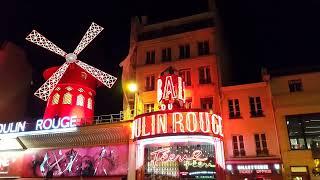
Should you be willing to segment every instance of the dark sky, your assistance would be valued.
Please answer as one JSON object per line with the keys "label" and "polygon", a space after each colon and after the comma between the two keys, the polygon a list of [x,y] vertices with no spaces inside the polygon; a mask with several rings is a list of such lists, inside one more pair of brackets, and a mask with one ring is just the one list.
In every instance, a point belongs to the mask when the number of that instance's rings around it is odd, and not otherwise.
{"label": "dark sky", "polygon": [[[127,54],[130,29],[130,17],[136,15],[150,15],[150,21],[154,22],[187,15],[192,15],[207,9],[207,2],[198,0],[182,1],[153,0],[145,1],[117,1],[113,0],[69,1],[54,0],[56,1],[11,0],[1,4],[0,16],[1,28],[1,39],[6,39],[14,42],[26,49],[29,61],[33,67],[33,79],[35,83],[30,90],[35,91],[44,81],[41,74],[44,69],[53,65],[60,65],[64,62],[63,58],[35,45],[28,43],[23,39],[34,28],[67,52],[72,52],[93,20],[106,29],[78,56],[81,60],[108,73],[121,77],[121,69],[118,65]],[[320,1],[315,0],[311,1],[274,0],[217,0],[220,14],[224,27],[225,36],[223,40],[227,42],[232,63],[234,70],[236,82],[251,82],[259,80],[260,66],[271,68],[282,68],[290,66],[309,66],[318,64],[319,57],[320,23]],[[96,104],[96,114],[102,114],[115,113],[122,109],[121,84],[119,80],[112,89],[101,87],[97,89]],[[41,116],[45,104],[30,94],[29,112],[28,116],[37,117]]]}

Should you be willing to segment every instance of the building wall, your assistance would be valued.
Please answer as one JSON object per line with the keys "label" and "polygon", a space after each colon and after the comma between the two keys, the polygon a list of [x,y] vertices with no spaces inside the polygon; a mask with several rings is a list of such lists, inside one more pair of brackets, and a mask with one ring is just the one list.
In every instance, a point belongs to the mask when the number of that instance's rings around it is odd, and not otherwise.
{"label": "building wall", "polygon": [[0,82],[1,86],[0,93],[0,120],[17,120],[23,117],[26,110],[27,98],[30,86],[31,78],[31,67],[26,60],[26,56],[23,49],[10,42],[6,42],[0,46]]}
{"label": "building wall", "polygon": [[[191,69],[191,86],[186,86],[186,97],[192,97],[192,108],[200,108],[200,98],[211,97],[215,97],[215,107],[219,107],[218,94],[218,77],[216,57],[213,53],[214,52],[213,39],[214,29],[210,28],[206,28],[201,30],[169,36],[152,40],[144,41],[138,43],[137,54],[136,83],[137,82],[139,90],[139,105],[141,110],[144,103],[155,103],[155,107],[157,108],[157,95],[156,93],[157,85],[154,91],[145,91],[145,78],[149,75],[155,75],[155,83],[161,72],[162,72],[167,68],[171,66],[177,70],[186,69]],[[210,71],[212,83],[208,84],[199,84],[199,76],[198,69],[202,66],[210,66]],[[209,40],[209,55],[198,56],[197,42]],[[186,59],[179,59],[179,44],[190,44],[190,58]],[[172,62],[161,62],[161,48],[171,47],[172,58]],[[149,50],[155,50],[156,58],[156,64],[145,65],[146,53]],[[218,111],[219,108],[214,110]]]}
{"label": "building wall", "polygon": [[[129,72],[125,71],[125,67],[132,67],[131,73],[133,78],[126,78],[128,83],[132,81],[136,82],[139,90],[135,93],[125,93],[124,102],[124,118],[131,119],[134,117],[127,114],[134,112],[132,110],[133,106],[136,106],[136,114],[144,113],[144,104],[150,103],[154,103],[154,110],[158,110],[156,89],[157,91],[157,79],[161,73],[171,66],[176,70],[187,69],[191,69],[191,86],[186,86],[186,98],[192,98],[192,108],[200,108],[200,98],[213,97],[213,112],[220,112],[219,99],[219,83],[218,66],[216,57],[215,28],[211,27],[205,27],[194,30],[166,35],[151,39],[139,41],[137,37],[130,39],[135,39],[135,42],[131,49],[132,50],[130,58],[127,57],[121,64],[124,69],[123,74],[124,78]],[[196,21],[202,18],[211,18],[212,14],[204,14],[192,16],[184,18],[161,23],[148,25],[141,23],[135,19],[134,21],[136,25],[132,26],[131,31],[137,31],[135,32],[131,32],[131,36],[138,36],[151,30],[160,32],[164,24],[171,27],[178,26],[184,23],[191,23],[192,21]],[[211,83],[207,84],[199,84],[199,66],[209,66],[210,68]],[[179,46],[189,44],[190,48],[190,58],[179,59]],[[198,51],[198,43],[204,41],[209,41],[209,54],[199,56]],[[152,91],[146,91],[145,87],[146,81],[146,76],[150,75],[154,75],[155,79],[155,89]],[[171,48],[171,62],[162,62],[162,48]],[[155,52],[155,64],[146,64],[146,53],[151,50]],[[124,84],[124,91],[128,91]],[[136,104],[132,105],[134,101],[136,99]]]}
{"label": "building wall", "polygon": [[[277,124],[280,144],[283,162],[284,164],[285,176],[287,179],[291,178],[290,171],[290,166],[307,166],[310,174],[311,179],[320,179],[320,178],[312,175],[312,170],[314,166],[311,150],[291,150],[286,122],[286,115],[293,115],[301,114],[320,113],[320,96],[319,92],[320,90],[319,81],[320,77],[320,73],[316,72],[317,73],[309,73],[276,77],[272,77],[271,84],[273,97]],[[301,79],[303,87],[303,91],[290,93],[288,86],[288,81],[296,79]]]}
{"label": "building wall", "polygon": [[[280,151],[277,139],[277,137],[274,117],[273,114],[273,110],[272,103],[267,83],[265,82],[256,83],[242,85],[223,87],[222,90],[222,114],[224,122],[224,133],[225,155],[226,160],[231,160],[235,159],[233,155],[232,135],[242,135],[244,139],[244,144],[246,155],[246,157],[257,157],[256,152],[256,148],[254,136],[255,133],[265,133],[269,155],[268,157],[280,158]],[[263,117],[252,117],[250,113],[249,96],[254,97],[260,97],[262,106],[263,113]],[[230,118],[229,116],[228,99],[238,99],[240,107],[240,118]]]}

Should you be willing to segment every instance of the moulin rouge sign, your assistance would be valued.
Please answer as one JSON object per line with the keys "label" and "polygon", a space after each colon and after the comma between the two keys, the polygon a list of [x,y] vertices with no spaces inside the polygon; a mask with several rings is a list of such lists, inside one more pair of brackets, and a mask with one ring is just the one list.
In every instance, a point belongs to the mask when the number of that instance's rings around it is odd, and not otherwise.
{"label": "moulin rouge sign", "polygon": [[23,132],[28,131],[38,131],[56,129],[60,129],[76,127],[77,125],[77,117],[75,116],[64,116],[66,117],[52,118],[42,119],[38,119],[35,124],[33,123],[28,123],[25,121],[14,122],[8,123],[0,124],[0,134],[6,134]]}
{"label": "moulin rouge sign", "polygon": [[208,134],[213,135],[217,137],[223,137],[222,126],[222,118],[218,115],[209,113],[203,110],[196,110],[184,109],[185,96],[184,91],[184,83],[181,77],[177,75],[172,73],[173,74],[165,74],[161,76],[158,80],[158,84],[157,97],[160,107],[161,111],[154,112],[140,115],[135,117],[132,127],[132,138],[137,140],[138,139],[163,135],[188,134]]}

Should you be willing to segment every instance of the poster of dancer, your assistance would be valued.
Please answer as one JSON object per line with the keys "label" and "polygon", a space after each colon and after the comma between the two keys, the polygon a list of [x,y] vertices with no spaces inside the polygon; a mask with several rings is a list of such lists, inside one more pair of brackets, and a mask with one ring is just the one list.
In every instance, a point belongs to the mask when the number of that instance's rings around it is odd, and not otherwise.
{"label": "poster of dancer", "polygon": [[78,148],[56,149],[43,149],[25,154],[23,162],[25,168],[22,173],[24,177],[63,177],[86,176],[109,176],[126,175],[128,167],[128,145],[118,145],[116,146],[104,146],[96,147]]}

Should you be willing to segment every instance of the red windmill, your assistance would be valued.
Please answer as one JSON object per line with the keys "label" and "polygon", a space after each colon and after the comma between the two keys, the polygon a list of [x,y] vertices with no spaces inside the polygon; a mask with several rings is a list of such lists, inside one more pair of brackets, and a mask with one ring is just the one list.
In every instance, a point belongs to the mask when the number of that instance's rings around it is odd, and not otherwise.
{"label": "red windmill", "polygon": [[[77,59],[77,56],[104,28],[96,24],[92,23],[73,53],[67,53],[51,42],[38,32],[33,30],[25,39],[53,52],[65,58],[66,62],[60,67],[52,67],[45,70],[43,74],[44,78],[48,80],[33,94],[48,103],[44,114],[44,118],[52,118],[56,116],[62,117],[67,116],[77,116],[77,118],[84,118],[91,119],[94,113],[93,113],[95,89],[101,83],[110,88],[113,86],[117,78],[106,73],[81,61]],[[91,123],[89,119],[89,123]]]}

